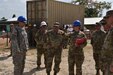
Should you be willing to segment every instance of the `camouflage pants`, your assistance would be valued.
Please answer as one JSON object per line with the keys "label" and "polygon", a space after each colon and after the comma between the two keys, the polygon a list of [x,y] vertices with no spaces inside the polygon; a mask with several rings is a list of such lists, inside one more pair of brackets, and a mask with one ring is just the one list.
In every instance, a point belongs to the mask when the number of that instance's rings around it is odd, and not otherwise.
{"label": "camouflage pants", "polygon": [[40,66],[41,64],[41,57],[43,53],[44,55],[44,62],[46,68],[46,62],[47,54],[46,56],[47,53],[46,52],[47,50],[43,48],[43,45],[37,45],[37,66]]}
{"label": "camouflage pants", "polygon": [[104,67],[105,67],[105,73],[104,71],[105,74],[103,75],[113,75],[113,72],[110,71],[110,67],[111,65],[113,69],[113,61],[112,63],[108,62],[107,63]]}
{"label": "camouflage pants", "polygon": [[23,75],[24,68],[26,56],[26,51],[23,51],[19,52],[14,52],[13,54],[13,58],[14,70],[14,75]]}
{"label": "camouflage pants", "polygon": [[95,61],[95,66],[96,70],[99,70],[100,68],[100,53],[93,53],[93,57]]}
{"label": "camouflage pants", "polygon": [[[68,65],[69,75],[74,75],[74,66],[76,63],[76,75],[82,75],[82,66],[84,59],[84,54],[82,50],[81,49],[80,52],[76,52],[75,50],[71,49],[69,49],[68,58]],[[76,50],[78,51],[80,50],[78,50]]]}
{"label": "camouflage pants", "polygon": [[66,49],[68,44],[68,40],[67,42],[68,38],[69,37],[65,37],[64,40],[63,48]]}
{"label": "camouflage pants", "polygon": [[52,63],[54,58],[54,64],[55,62],[54,68],[54,72],[58,73],[60,69],[59,67],[61,62],[62,48],[58,48],[60,47],[56,48],[51,48],[47,50],[47,64],[46,71],[47,73],[51,71]]}

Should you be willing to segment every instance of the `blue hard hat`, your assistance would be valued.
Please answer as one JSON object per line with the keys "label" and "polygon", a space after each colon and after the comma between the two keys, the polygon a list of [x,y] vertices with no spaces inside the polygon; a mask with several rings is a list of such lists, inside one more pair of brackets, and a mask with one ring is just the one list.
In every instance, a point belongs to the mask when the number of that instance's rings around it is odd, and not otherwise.
{"label": "blue hard hat", "polygon": [[74,27],[79,26],[81,26],[81,22],[79,20],[75,20],[73,23],[73,25]]}
{"label": "blue hard hat", "polygon": [[17,20],[17,21],[21,22],[25,22],[26,21],[25,17],[21,16],[19,16]]}

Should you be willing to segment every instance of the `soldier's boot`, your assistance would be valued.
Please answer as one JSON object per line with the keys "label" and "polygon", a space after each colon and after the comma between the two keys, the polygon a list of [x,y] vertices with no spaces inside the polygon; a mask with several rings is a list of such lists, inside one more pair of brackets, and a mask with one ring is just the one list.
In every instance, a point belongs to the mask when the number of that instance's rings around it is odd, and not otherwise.
{"label": "soldier's boot", "polygon": [[97,70],[96,71],[96,75],[100,75],[99,69]]}
{"label": "soldier's boot", "polygon": [[102,73],[102,75],[105,75],[105,73]]}
{"label": "soldier's boot", "polygon": [[82,75],[82,70],[80,69],[76,69],[76,75]]}
{"label": "soldier's boot", "polygon": [[54,72],[54,75],[57,75],[57,72]]}
{"label": "soldier's boot", "polygon": [[105,75],[105,72],[103,71],[102,75]]}
{"label": "soldier's boot", "polygon": [[47,75],[50,75],[50,72],[47,72]]}
{"label": "soldier's boot", "polygon": [[37,69],[40,69],[40,65],[37,65]]}

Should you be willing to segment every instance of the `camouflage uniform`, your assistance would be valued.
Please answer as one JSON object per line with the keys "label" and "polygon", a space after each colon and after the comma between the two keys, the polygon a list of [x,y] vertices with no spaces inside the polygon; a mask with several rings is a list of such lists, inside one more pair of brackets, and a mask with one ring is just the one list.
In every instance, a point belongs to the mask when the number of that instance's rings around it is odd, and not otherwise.
{"label": "camouflage uniform", "polygon": [[[102,62],[104,65],[105,75],[113,75],[113,72],[110,71],[110,68],[113,68],[113,28],[111,28],[108,33],[105,39],[104,43],[101,54],[102,55],[101,58]],[[113,71],[113,70],[112,69],[112,71]]]}
{"label": "camouflage uniform", "polygon": [[35,37],[36,33],[38,30],[36,27],[32,28],[31,32],[32,30],[32,46],[35,47],[36,47]]}
{"label": "camouflage uniform", "polygon": [[69,46],[70,44],[68,55],[68,61],[69,71],[69,75],[74,75],[74,66],[76,63],[76,75],[82,75],[82,66],[84,59],[83,47],[84,48],[86,46],[87,42],[84,43],[77,47],[75,44],[74,40],[75,42],[75,39],[79,38],[78,37],[82,38],[86,38],[85,34],[81,31],[76,32],[78,31],[73,31],[73,33],[71,33],[69,37],[70,37],[69,41],[70,39]]}
{"label": "camouflage uniform", "polygon": [[11,43],[12,32],[14,28],[14,24],[11,24],[10,27],[10,35],[9,39],[10,45],[10,55],[8,55],[8,57],[12,56],[12,50],[11,46],[12,48]]}
{"label": "camouflage uniform", "polygon": [[11,44],[12,46],[11,42],[12,32],[10,32],[10,36],[9,40],[10,44],[10,55],[8,55],[8,57],[12,56],[12,48]]}
{"label": "camouflage uniform", "polygon": [[93,48],[93,57],[95,61],[95,67],[97,71],[97,74],[95,75],[99,75],[100,63],[100,57],[102,48],[106,34],[106,33],[101,30],[96,30],[96,31],[92,33],[91,43]]}
{"label": "camouflage uniform", "polygon": [[[64,43],[63,48],[66,49],[67,49],[68,43],[67,39],[68,41],[68,36],[65,35],[64,38]],[[68,32],[64,30],[66,34]]]}
{"label": "camouflage uniform", "polygon": [[11,41],[12,46],[11,44],[12,48],[12,54],[13,58],[14,70],[14,75],[23,75],[24,68],[26,56],[26,52],[28,48],[28,43],[27,34],[24,28],[16,27],[15,27],[12,32]]}
{"label": "camouflage uniform", "polygon": [[41,63],[41,57],[43,53],[44,55],[44,63],[46,68],[46,58],[47,56],[46,57],[46,53],[47,55],[45,46],[46,44],[46,38],[47,40],[46,34],[47,30],[44,32],[40,32],[42,31],[38,30],[35,36],[36,45],[37,49],[37,67],[40,67]]}
{"label": "camouflage uniform", "polygon": [[[60,69],[59,66],[61,62],[62,46],[63,44],[63,36],[64,32],[62,30],[58,30],[58,32],[56,33],[52,30],[48,32],[47,35],[47,43],[48,47],[47,52],[47,66],[46,71],[48,75],[49,75],[49,74],[51,70],[53,60],[53,58],[55,63],[54,68],[54,75],[56,75],[56,73],[58,73]],[[55,58],[55,59],[54,60],[54,58]]]}

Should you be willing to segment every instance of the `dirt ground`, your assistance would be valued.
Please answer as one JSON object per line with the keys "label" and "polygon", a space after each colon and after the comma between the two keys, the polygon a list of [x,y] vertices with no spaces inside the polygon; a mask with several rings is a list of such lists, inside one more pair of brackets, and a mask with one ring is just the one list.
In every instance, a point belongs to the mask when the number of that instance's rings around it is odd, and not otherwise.
{"label": "dirt ground", "polygon": [[[46,71],[44,67],[43,59],[43,55],[42,58],[42,62],[41,69],[39,70],[36,69],[36,59],[37,61],[36,56],[36,49],[32,49],[28,50],[26,58],[26,62],[24,71],[24,75],[46,75]],[[12,57],[6,57],[10,54],[10,50],[6,48],[2,48],[5,46],[2,44],[1,43],[5,43],[3,42],[1,42],[2,41],[4,41],[0,39],[0,43],[0,45],[3,45],[1,46],[0,47],[0,75],[13,75],[13,70]],[[90,44],[86,44],[88,45],[84,48],[85,59],[82,67],[83,73],[83,75],[95,75],[95,63],[92,56],[92,48]],[[62,61],[60,65],[61,70],[60,71],[58,74],[59,75],[68,75],[68,64],[67,59],[68,53],[68,49],[64,49],[62,55]],[[76,65],[75,67],[75,75],[76,73]],[[53,71],[52,69],[51,75],[53,75]]]}

